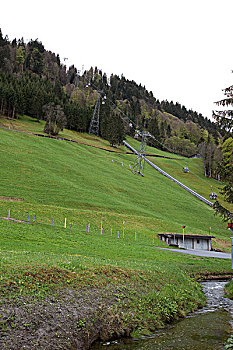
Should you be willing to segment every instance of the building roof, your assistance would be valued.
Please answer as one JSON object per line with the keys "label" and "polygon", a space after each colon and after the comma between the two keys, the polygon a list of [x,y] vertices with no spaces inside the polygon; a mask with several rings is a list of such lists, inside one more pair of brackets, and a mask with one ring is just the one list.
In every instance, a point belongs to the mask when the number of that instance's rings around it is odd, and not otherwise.
{"label": "building roof", "polygon": [[[215,238],[215,236],[207,235],[196,235],[188,234],[184,234],[184,237],[189,238],[207,239]],[[177,237],[183,237],[183,234],[175,233],[160,233],[157,235],[161,236],[170,237],[168,238],[173,238],[174,236]]]}

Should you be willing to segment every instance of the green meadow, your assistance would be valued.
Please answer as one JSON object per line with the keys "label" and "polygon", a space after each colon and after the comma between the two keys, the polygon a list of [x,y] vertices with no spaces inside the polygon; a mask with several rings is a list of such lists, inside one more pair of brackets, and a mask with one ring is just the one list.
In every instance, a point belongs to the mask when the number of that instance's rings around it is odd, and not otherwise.
{"label": "green meadow", "polygon": [[[125,221],[125,243],[130,236],[131,242],[135,242],[135,230],[138,237],[137,243],[143,240],[151,245],[154,235],[154,242],[158,245],[157,233],[164,232],[171,232],[178,233],[182,232],[182,225],[186,225],[185,232],[193,234],[209,234],[209,227],[216,238],[213,242],[213,246],[221,248],[221,244],[229,251],[229,233],[221,219],[214,216],[214,212],[211,207],[201,202],[184,190],[146,164],[144,177],[133,175],[131,171],[135,158],[133,154],[125,154],[128,150],[122,146],[121,153],[113,153],[94,147],[88,136],[82,135],[82,139],[86,141],[86,145],[59,140],[44,138],[10,130],[0,129],[0,144],[1,172],[0,195],[0,217],[6,217],[10,208],[12,218],[27,221],[30,213],[29,221],[33,222],[36,213],[35,224],[17,224],[1,220],[4,235],[3,244],[5,248],[9,245],[18,251],[20,247],[14,243],[14,236],[8,239],[7,232],[15,231],[26,231],[36,236],[36,241],[42,239],[39,233],[42,227],[51,232],[62,229],[64,236],[72,234],[74,240],[76,236],[75,232],[82,234],[88,231],[99,239],[110,236],[111,228],[113,233],[112,237],[116,237],[117,231],[122,237],[123,225]],[[169,153],[169,156],[177,159],[150,158],[154,163],[185,184],[207,198],[210,190],[210,183],[218,191],[219,183],[212,179],[204,179],[201,159],[186,159]],[[29,132],[35,124],[38,131],[43,129],[42,122],[36,123],[25,117],[22,122],[23,130],[28,126]],[[33,248],[31,238],[22,242],[25,250],[28,244],[30,250],[38,250],[38,246]],[[148,147],[148,151],[155,154],[168,156],[168,153]],[[191,172],[185,175],[182,171],[182,166],[186,161]],[[128,142],[139,150],[139,142],[129,138]],[[63,230],[65,216],[67,220],[67,230]],[[99,139],[100,147],[104,147],[105,141]],[[70,131],[64,131],[62,136],[66,135]],[[103,228],[103,236],[101,232],[101,219]],[[9,201],[11,197],[17,199]],[[46,249],[53,250],[51,246]],[[16,125],[21,125],[19,120]],[[6,233],[5,224],[8,228]]]}
{"label": "green meadow", "polygon": [[[38,298],[58,288],[70,287],[77,288],[106,285],[110,283],[124,286],[124,293],[131,291],[136,306],[138,298],[132,286],[125,287],[125,270],[131,277],[132,285],[137,282],[143,295],[160,292],[161,296],[168,295],[176,307],[175,317],[183,307],[185,313],[204,303],[199,288],[188,277],[231,274],[231,261],[226,259],[199,258],[157,249],[156,246],[164,246],[158,239],[158,233],[165,232],[182,233],[182,225],[186,225],[185,233],[196,234],[209,234],[209,228],[214,238],[212,246],[226,252],[230,250],[230,233],[219,217],[215,217],[213,209],[200,201],[146,164],[144,177],[133,175],[131,171],[136,157],[122,146],[118,149],[113,149],[104,141],[92,135],[79,134],[65,130],[60,136],[76,140],[78,143],[35,136],[29,133],[42,133],[43,123],[36,123],[27,116],[13,122],[0,118],[0,126],[15,130],[0,129],[0,217],[7,217],[10,209],[10,217],[17,220],[25,221],[29,219],[29,223],[0,219],[1,294],[6,298],[32,294]],[[219,194],[220,185],[217,181],[204,179],[201,159],[187,159],[148,147],[149,153],[177,158],[171,159],[150,157],[151,161],[188,186],[207,198],[212,184]],[[143,320],[147,319],[145,314],[149,304],[156,302],[152,297],[144,302]],[[140,145],[138,141],[128,138],[128,142],[138,149]],[[161,316],[161,322],[168,320],[173,311],[165,309],[168,317]],[[181,171],[186,161],[191,173],[185,174]],[[139,327],[143,319],[139,317],[133,321]],[[182,295],[174,301],[175,295]],[[117,270],[119,275],[114,277]]]}

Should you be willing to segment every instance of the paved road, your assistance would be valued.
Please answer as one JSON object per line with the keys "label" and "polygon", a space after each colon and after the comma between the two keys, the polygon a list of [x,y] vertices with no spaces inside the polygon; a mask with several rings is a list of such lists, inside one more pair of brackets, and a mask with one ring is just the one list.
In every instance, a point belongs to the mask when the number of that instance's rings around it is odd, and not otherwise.
{"label": "paved road", "polygon": [[157,249],[166,250],[170,251],[175,252],[192,255],[206,257],[216,258],[220,258],[231,259],[231,254],[227,253],[218,252],[212,251],[208,251],[189,249],[184,249],[186,250],[180,249],[174,249],[166,248],[154,247]]}

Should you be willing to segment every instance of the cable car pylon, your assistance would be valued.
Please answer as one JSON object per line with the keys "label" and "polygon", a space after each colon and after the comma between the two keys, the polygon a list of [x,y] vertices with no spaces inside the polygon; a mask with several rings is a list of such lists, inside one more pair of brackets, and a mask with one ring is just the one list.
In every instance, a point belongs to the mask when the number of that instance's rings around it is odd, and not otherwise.
{"label": "cable car pylon", "polygon": [[[98,90],[98,96],[97,101],[96,101],[94,110],[90,125],[88,133],[91,134],[91,133],[96,135],[99,136],[99,121],[100,107],[101,95],[105,92]],[[103,104],[106,102],[102,101],[102,105]],[[104,96],[104,100],[106,98],[105,94]]]}
{"label": "cable car pylon", "polygon": [[142,137],[140,145],[139,153],[138,153],[133,166],[132,173],[135,175],[139,175],[144,176],[144,171],[145,161],[144,156],[145,158],[145,152],[146,150],[149,133],[143,131],[142,133],[137,131],[135,136],[138,136],[138,134]]}

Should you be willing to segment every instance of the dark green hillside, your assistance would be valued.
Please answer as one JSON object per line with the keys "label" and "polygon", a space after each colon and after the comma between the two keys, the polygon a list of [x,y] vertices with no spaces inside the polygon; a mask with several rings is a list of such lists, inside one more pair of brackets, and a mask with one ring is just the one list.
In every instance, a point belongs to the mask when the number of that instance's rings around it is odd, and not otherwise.
{"label": "dark green hillside", "polygon": [[[75,66],[66,67],[61,61],[59,56],[45,49],[42,43],[36,39],[25,43],[23,39],[10,41],[0,32],[0,96],[1,100],[0,113],[12,118],[16,118],[21,114],[26,114],[38,120],[45,119],[44,106],[50,103],[61,106],[65,114],[67,128],[73,130],[84,132],[88,131],[95,104],[98,97],[98,91],[102,91],[107,98],[105,105],[101,105],[100,118],[100,136],[111,142],[110,131],[118,126],[117,137],[120,142],[122,133],[133,134],[135,127],[148,129],[159,141],[177,152],[188,156],[197,153],[200,144],[204,142],[219,143],[220,130],[216,125],[199,113],[187,109],[179,103],[160,101],[154,97],[152,92],[148,92],[145,86],[129,80],[124,77],[113,74],[108,78],[106,74],[96,67],[85,71],[81,73]],[[173,137],[177,137],[181,144],[179,148],[174,147],[177,142]],[[133,123],[133,128],[128,127],[128,117]],[[189,145],[189,150],[185,148],[185,143]],[[162,147],[160,143],[154,146]],[[119,112],[121,118],[119,122]]]}

